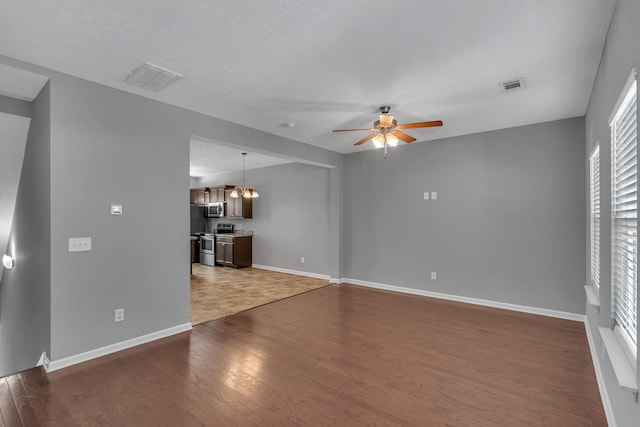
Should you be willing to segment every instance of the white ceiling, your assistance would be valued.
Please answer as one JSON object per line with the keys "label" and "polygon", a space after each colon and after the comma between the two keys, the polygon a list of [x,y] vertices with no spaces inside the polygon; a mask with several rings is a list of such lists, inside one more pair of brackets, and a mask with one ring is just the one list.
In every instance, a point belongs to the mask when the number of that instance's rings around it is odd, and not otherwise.
{"label": "white ceiling", "polygon": [[[376,118],[376,106],[389,103],[399,123],[443,119],[443,128],[417,129],[407,132],[421,141],[584,115],[595,76],[615,0],[424,0],[391,2],[379,0],[265,0],[257,2],[206,0],[112,0],[107,2],[80,0],[5,0],[0,17],[0,53],[15,58],[289,138],[343,153],[373,148],[371,144],[351,145],[367,133],[331,133],[332,128],[369,127]],[[146,61],[176,71],[185,77],[156,94],[122,83],[127,74]],[[528,87],[512,93],[501,93],[498,82],[524,76]],[[282,126],[291,121],[296,127]]]}
{"label": "white ceiling", "polygon": [[[199,177],[242,170],[242,152],[247,152],[247,150],[228,147],[196,139],[190,140],[190,177]],[[256,153],[248,153],[245,160],[246,170],[282,164],[292,162],[288,160]]]}

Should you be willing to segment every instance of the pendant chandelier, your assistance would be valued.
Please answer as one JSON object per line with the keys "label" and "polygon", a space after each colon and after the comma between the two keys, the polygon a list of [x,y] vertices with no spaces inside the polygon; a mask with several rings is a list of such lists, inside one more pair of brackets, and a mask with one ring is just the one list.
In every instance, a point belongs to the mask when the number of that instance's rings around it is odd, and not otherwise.
{"label": "pendant chandelier", "polygon": [[247,152],[242,152],[243,160],[243,177],[242,181],[241,186],[236,186],[230,194],[230,197],[237,198],[241,196],[244,198],[255,198],[259,197],[258,192],[254,189],[248,187],[245,177],[245,165]]}

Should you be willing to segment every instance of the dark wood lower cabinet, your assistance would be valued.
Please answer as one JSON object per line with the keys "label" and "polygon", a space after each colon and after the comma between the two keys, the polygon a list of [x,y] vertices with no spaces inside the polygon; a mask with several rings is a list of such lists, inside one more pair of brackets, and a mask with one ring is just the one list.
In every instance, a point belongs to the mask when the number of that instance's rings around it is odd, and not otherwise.
{"label": "dark wood lower cabinet", "polygon": [[216,264],[236,268],[242,268],[251,266],[252,262],[252,236],[216,236],[216,248],[215,252]]}

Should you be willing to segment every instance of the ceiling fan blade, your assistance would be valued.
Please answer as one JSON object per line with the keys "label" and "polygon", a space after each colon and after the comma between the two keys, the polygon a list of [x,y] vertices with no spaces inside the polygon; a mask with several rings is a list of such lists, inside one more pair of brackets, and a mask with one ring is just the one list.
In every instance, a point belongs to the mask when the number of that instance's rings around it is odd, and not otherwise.
{"label": "ceiling fan blade", "polygon": [[362,139],[358,141],[353,145],[357,146],[360,145],[370,140],[376,136],[378,134],[376,133],[372,133]]}
{"label": "ceiling fan blade", "polygon": [[410,143],[416,141],[416,139],[405,133],[400,131],[395,131],[391,133],[399,139],[407,143]]}
{"label": "ceiling fan blade", "polygon": [[396,126],[396,129],[409,129],[418,128],[433,127],[442,126],[443,122],[439,120],[435,121],[431,121],[421,122],[406,124],[401,124]]}
{"label": "ceiling fan blade", "polygon": [[361,128],[359,129],[341,129],[331,131],[333,132],[341,132],[358,131],[371,131],[375,129],[369,128]]}

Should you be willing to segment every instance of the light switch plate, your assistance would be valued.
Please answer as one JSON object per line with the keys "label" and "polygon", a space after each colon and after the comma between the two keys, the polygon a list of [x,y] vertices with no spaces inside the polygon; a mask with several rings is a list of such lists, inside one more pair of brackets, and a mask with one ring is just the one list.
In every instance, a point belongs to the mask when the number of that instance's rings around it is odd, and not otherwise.
{"label": "light switch plate", "polygon": [[437,192],[433,191],[432,193],[431,191],[431,199],[433,200],[437,200]]}
{"label": "light switch plate", "polygon": [[424,200],[429,200],[430,197],[429,196],[430,193],[428,192],[424,192]]}
{"label": "light switch plate", "polygon": [[120,216],[118,215],[123,215],[123,207],[122,205],[118,205],[112,204],[110,207],[110,214],[113,215]]}
{"label": "light switch plate", "polygon": [[92,247],[92,237],[84,237],[82,238],[69,238],[68,245],[68,251],[70,252],[91,251]]}

